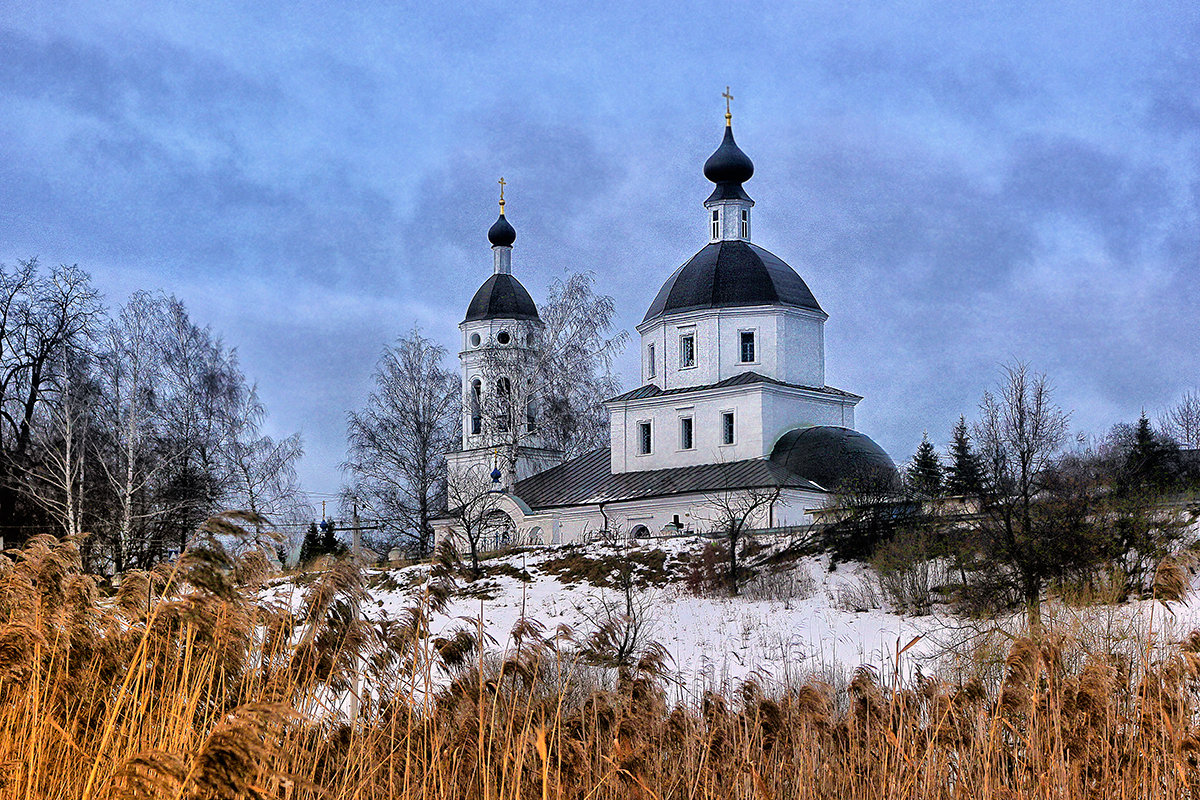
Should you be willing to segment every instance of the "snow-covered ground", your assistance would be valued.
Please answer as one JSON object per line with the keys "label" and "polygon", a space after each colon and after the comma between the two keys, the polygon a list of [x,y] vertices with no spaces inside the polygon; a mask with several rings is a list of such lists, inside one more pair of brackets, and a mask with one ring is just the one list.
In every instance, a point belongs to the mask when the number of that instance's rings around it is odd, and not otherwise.
{"label": "snow-covered ground", "polygon": [[[910,675],[917,667],[929,675],[944,666],[949,652],[992,624],[961,619],[936,606],[931,614],[908,616],[875,605],[887,605],[868,567],[843,564],[831,571],[828,556],[799,558],[782,567],[783,582],[800,590],[780,600],[749,597],[695,596],[680,579],[637,591],[634,603],[645,612],[647,639],[658,643],[670,654],[675,684],[692,697],[705,688],[730,688],[750,678],[765,686],[791,684],[813,677],[837,684],[862,663],[875,668],[881,676]],[[510,632],[522,615],[540,622],[548,633],[565,624],[581,639],[593,629],[597,603],[618,600],[615,590],[598,587],[587,581],[566,582],[542,567],[547,561],[580,552],[596,558],[614,552],[600,544],[581,548],[544,547],[490,558],[482,562],[490,575],[482,581],[492,599],[457,597],[445,613],[430,621],[435,636],[481,622],[497,651],[511,645]],[[1168,610],[1147,601],[1083,609],[1049,608],[1047,613],[1081,633],[1115,641],[1146,641],[1152,626],[1157,641],[1177,641],[1200,625],[1200,604],[1175,604]],[[387,574],[399,588],[372,590],[374,609],[395,616],[412,604],[430,567],[423,565],[390,570]],[[670,558],[682,553],[698,554],[704,540],[674,539],[649,542],[640,551],[665,550]],[[863,585],[875,585],[873,602],[862,602]],[[507,573],[522,570],[533,580],[527,582]]]}

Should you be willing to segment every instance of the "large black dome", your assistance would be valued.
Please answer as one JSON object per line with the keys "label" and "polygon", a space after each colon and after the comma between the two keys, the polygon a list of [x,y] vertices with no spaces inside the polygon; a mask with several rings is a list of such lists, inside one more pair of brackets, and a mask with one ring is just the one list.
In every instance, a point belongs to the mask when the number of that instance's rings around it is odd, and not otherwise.
{"label": "large black dome", "polygon": [[742,240],[727,240],[708,244],[672,274],[662,286],[644,317],[644,322],[665,314],[700,309],[763,305],[789,305],[821,312],[820,306],[804,281],[789,265],[767,250]]}
{"label": "large black dome", "polygon": [[899,475],[892,460],[884,450],[869,437],[851,429],[835,426],[813,426],[793,429],[784,434],[776,443],[769,460],[831,492],[851,485],[861,488],[873,487],[888,490],[897,490],[900,485]]}
{"label": "large black dome", "polygon": [[498,273],[488,278],[475,294],[470,303],[464,321],[471,321],[502,318],[513,319],[538,320],[538,313],[532,297],[519,281],[510,274]]}

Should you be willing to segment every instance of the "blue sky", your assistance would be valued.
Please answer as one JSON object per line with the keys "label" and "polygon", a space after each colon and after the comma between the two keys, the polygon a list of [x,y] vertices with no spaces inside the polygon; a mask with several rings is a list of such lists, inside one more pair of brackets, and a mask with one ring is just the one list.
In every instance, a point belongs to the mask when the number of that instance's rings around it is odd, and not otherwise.
{"label": "blue sky", "polygon": [[[1170,404],[1200,381],[1200,17],[1195,3],[552,3],[542,7],[510,3],[35,3],[0,1],[0,263],[37,255],[44,264],[75,263],[88,270],[114,306],[135,288],[159,288],[183,298],[194,316],[233,344],[269,407],[274,432],[303,431],[308,452],[301,474],[311,490],[337,490],[346,411],[362,404],[379,349],[415,324],[453,349],[465,304],[492,267],[484,232],[495,216],[496,178],[506,177],[509,215],[518,231],[513,270],[537,298],[565,270],[589,269],[616,299],[623,327],[636,325],[663,279],[706,241],[702,163],[720,139],[725,84],[733,86],[737,141],[754,160],[755,240],[797,268],[827,312],[828,383],[865,395],[857,421],[899,461],[911,454],[925,429],[940,444],[961,412],[971,416],[1002,361],[1020,357],[1051,376],[1077,430],[1093,433]],[[633,348],[622,363],[627,387],[637,382]]]}

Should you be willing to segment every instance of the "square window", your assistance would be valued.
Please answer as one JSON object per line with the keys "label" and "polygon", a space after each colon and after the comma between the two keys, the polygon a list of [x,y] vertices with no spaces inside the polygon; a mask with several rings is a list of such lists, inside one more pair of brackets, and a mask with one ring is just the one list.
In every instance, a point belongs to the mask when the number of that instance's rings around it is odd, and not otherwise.
{"label": "square window", "polygon": [[742,331],[740,334],[740,359],[742,363],[752,363],[756,361],[755,342],[755,335],[754,331]]}
{"label": "square window", "polygon": [[683,450],[690,450],[694,448],[693,431],[693,417],[684,417],[680,419],[680,448]]}
{"label": "square window", "polygon": [[735,430],[734,419],[734,414],[732,411],[722,412],[722,443],[726,445],[730,445],[734,443]]}
{"label": "square window", "polygon": [[690,368],[696,366],[695,333],[689,333],[681,336],[680,341],[680,368]]}
{"label": "square window", "polygon": [[656,371],[655,349],[655,345],[652,343],[648,345],[647,352],[647,371],[648,377],[652,378],[655,377]]}
{"label": "square window", "polygon": [[652,430],[650,422],[641,422],[639,425],[639,454],[644,455],[650,454],[652,450]]}

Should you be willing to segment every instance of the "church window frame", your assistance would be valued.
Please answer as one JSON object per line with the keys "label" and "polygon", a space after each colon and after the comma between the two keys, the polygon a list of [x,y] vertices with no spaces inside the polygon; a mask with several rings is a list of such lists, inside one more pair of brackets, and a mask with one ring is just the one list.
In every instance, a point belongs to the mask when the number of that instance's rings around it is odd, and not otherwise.
{"label": "church window frame", "polygon": [[720,217],[720,213],[719,209],[712,209],[711,232],[711,238],[714,240],[718,240],[721,238],[720,233],[721,224]]}
{"label": "church window frame", "polygon": [[749,329],[740,329],[738,333],[738,355],[740,364],[759,364],[759,356],[757,344],[757,329],[751,328]]}
{"label": "church window frame", "polygon": [[742,239],[749,239],[749,213],[748,209],[742,209],[740,215],[740,230]]}
{"label": "church window frame", "polygon": [[497,342],[501,345],[507,345],[512,341],[510,333],[506,330],[501,330],[497,335]]}
{"label": "church window frame", "polygon": [[696,331],[693,328],[682,332],[681,331],[679,339],[680,343],[679,352],[679,366],[680,370],[696,368],[697,364]]}
{"label": "church window frame", "polygon": [[480,346],[482,340],[480,334],[477,332],[471,334],[469,338],[469,342],[471,347],[476,347]]}
{"label": "church window frame", "polygon": [[735,411],[731,409],[721,411],[721,442],[722,446],[731,446],[736,444],[736,418]]}
{"label": "church window frame", "polygon": [[647,377],[652,378],[656,377],[655,343],[652,342],[647,345]]}
{"label": "church window frame", "polygon": [[640,456],[645,456],[652,455],[653,451],[653,428],[651,420],[639,420],[637,424],[638,428],[637,453]]}
{"label": "church window frame", "polygon": [[694,415],[689,415],[679,417],[679,449],[683,451],[695,450],[695,436]]}

